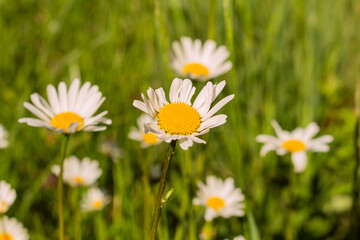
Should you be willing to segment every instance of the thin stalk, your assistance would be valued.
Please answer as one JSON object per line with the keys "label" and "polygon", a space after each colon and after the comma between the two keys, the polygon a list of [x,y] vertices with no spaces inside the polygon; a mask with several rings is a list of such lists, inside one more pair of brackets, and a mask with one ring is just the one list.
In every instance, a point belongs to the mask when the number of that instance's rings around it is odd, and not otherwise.
{"label": "thin stalk", "polygon": [[173,140],[169,145],[167,156],[162,170],[162,174],[161,176],[160,183],[156,200],[155,207],[152,224],[150,240],[155,240],[156,238],[157,227],[160,219],[162,207],[163,207],[163,203],[162,199],[168,176],[169,171],[174,154],[177,141]]}
{"label": "thin stalk", "polygon": [[65,135],[61,157],[60,162],[60,170],[58,182],[58,204],[59,224],[59,240],[64,240],[64,228],[63,209],[63,170],[64,160],[66,155],[66,151],[70,135]]}
{"label": "thin stalk", "polygon": [[214,40],[215,38],[215,18],[216,0],[209,0],[209,4],[208,21],[208,39],[210,39]]}
{"label": "thin stalk", "polygon": [[75,193],[75,202],[74,206],[75,216],[75,240],[82,240],[82,231],[81,227],[82,215],[80,208],[79,207],[78,208],[81,195],[81,190],[83,190],[79,187],[74,189]]}
{"label": "thin stalk", "polygon": [[106,236],[106,228],[105,223],[102,217],[101,212],[97,212],[95,213],[96,215],[95,219],[96,225],[96,232],[97,240],[103,240],[107,239]]}

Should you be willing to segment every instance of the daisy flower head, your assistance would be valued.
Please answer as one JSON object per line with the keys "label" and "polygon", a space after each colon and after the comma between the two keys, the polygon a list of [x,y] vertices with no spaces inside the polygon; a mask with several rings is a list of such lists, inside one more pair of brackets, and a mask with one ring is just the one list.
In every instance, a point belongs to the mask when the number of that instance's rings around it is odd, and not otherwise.
{"label": "daisy flower head", "polygon": [[244,215],[244,196],[240,188],[235,188],[234,181],[232,178],[228,178],[224,181],[221,179],[214,176],[208,176],[205,185],[203,182],[199,182],[198,185],[197,197],[193,201],[193,205],[201,205],[206,207],[205,214],[205,221],[211,221],[215,218],[220,216],[226,218],[234,216],[240,217]]}
{"label": "daisy flower head", "polygon": [[172,45],[174,52],[172,56],[170,65],[177,73],[184,77],[188,77],[192,79],[196,79],[201,81],[205,81],[209,79],[213,78],[225,73],[230,70],[232,66],[231,62],[227,60],[230,54],[225,46],[216,47],[216,42],[212,40],[207,40],[203,45],[201,40],[197,39],[193,41],[188,37],[181,37],[180,42],[174,41]]}
{"label": "daisy flower head", "polygon": [[10,187],[12,186],[4,181],[0,181],[0,215],[5,213],[10,207],[14,202],[16,198],[16,192],[15,190]]}
{"label": "daisy flower head", "polygon": [[256,137],[257,142],[264,143],[264,146],[260,149],[260,154],[263,158],[269,151],[276,151],[277,154],[281,156],[290,153],[295,172],[298,173],[302,172],[305,170],[307,163],[307,158],[306,151],[315,152],[329,152],[329,146],[327,145],[333,141],[333,137],[330,135],[324,135],[318,138],[314,139],[314,136],[319,132],[320,128],[315,122],[311,122],[306,128],[297,128],[291,132],[282,129],[276,120],[271,122],[277,136],[262,134]]}
{"label": "daisy flower head", "polygon": [[154,121],[144,124],[145,128],[145,133],[151,132],[156,134],[157,138],[169,143],[173,140],[179,140],[180,147],[185,150],[192,146],[194,142],[205,144],[207,142],[197,137],[210,131],[209,129],[216,127],[225,123],[227,117],[225,114],[213,115],[226,104],[234,98],[234,94],[227,96],[221,100],[211,108],[211,104],[216,98],[225,86],[225,81],[215,84],[208,82],[192,103],[191,100],[195,92],[195,87],[192,86],[191,80],[175,78],[171,84],[169,96],[170,102],[167,101],[163,88],[159,88],[155,90],[149,88],[147,92],[149,100],[142,94],[143,101],[135,100],[133,103],[134,106],[151,116]]}
{"label": "daisy flower head", "polygon": [[9,218],[5,216],[0,219],[0,240],[28,240],[29,236],[27,231],[20,222],[19,222],[14,218]]}
{"label": "daisy flower head", "polygon": [[151,132],[145,133],[144,124],[152,122],[153,122],[154,124],[155,120],[147,114],[142,114],[139,118],[138,116],[137,122],[138,128],[134,127],[132,127],[128,136],[130,139],[141,142],[141,147],[144,148],[154,145],[158,144],[162,141],[161,140],[157,138],[155,134]]}
{"label": "daisy flower head", "polygon": [[4,126],[0,124],[0,149],[5,148],[8,146],[8,136],[9,136],[7,131],[4,127]]}
{"label": "daisy flower head", "polygon": [[[89,186],[94,184],[101,175],[103,171],[99,167],[99,162],[95,160],[91,160],[87,156],[80,161],[76,156],[71,156],[64,160],[63,180],[72,187],[83,186]],[[52,168],[52,172],[58,177],[60,173],[60,166],[55,164]]]}
{"label": "daisy flower head", "polygon": [[88,190],[88,191],[84,196],[81,203],[81,207],[83,212],[95,211],[99,211],[100,210],[106,205],[110,202],[110,197],[108,196],[99,189],[97,188],[92,188]]}
{"label": "daisy flower head", "polygon": [[107,113],[107,111],[102,112],[94,116],[95,113],[99,108],[105,99],[96,84],[92,86],[88,81],[81,86],[79,78],[72,81],[72,82],[68,90],[65,82],[60,82],[58,86],[58,91],[51,83],[47,87],[47,94],[49,103],[37,93],[35,93],[30,96],[32,104],[25,101],[24,106],[38,118],[23,118],[19,119],[19,123],[26,123],[30,126],[39,127],[45,127],[52,130],[66,134],[73,134],[79,131],[103,131],[107,127],[99,125],[102,124],[111,125],[111,120],[104,117]]}

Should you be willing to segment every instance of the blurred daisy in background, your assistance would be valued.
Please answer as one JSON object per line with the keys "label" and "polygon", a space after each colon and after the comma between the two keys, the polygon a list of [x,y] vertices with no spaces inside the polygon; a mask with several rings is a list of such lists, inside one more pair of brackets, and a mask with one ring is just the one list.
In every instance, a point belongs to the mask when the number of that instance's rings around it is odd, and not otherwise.
{"label": "blurred daisy in background", "polygon": [[197,197],[193,201],[193,205],[201,205],[206,207],[205,214],[205,221],[211,221],[215,218],[220,216],[226,218],[234,216],[240,217],[244,215],[244,204],[243,202],[245,198],[240,188],[235,188],[234,181],[232,178],[228,178],[224,181],[221,179],[214,176],[208,176],[206,180],[206,184],[199,182],[198,185]]}
{"label": "blurred daisy in background", "polygon": [[16,192],[15,190],[10,187],[12,186],[4,181],[0,181],[0,215],[5,213],[10,207],[14,202],[16,198]]}
{"label": "blurred daisy in background", "polygon": [[8,132],[1,123],[0,126],[0,148],[6,148],[8,145]]}
{"label": "blurred daisy in background", "polygon": [[153,118],[146,114],[142,114],[139,118],[138,116],[137,122],[138,128],[134,127],[132,127],[128,136],[129,138],[133,140],[138,141],[141,143],[141,147],[144,148],[154,145],[158,144],[163,141],[159,139],[157,139],[156,134],[155,134],[151,132],[145,133],[144,124],[154,122],[156,122]]}
{"label": "blurred daisy in background", "polygon": [[170,104],[167,100],[163,88],[155,89],[149,88],[147,92],[149,100],[142,93],[143,102],[136,99],[133,103],[134,106],[151,116],[154,120],[153,122],[145,123],[145,133],[151,132],[156,134],[157,138],[169,143],[173,140],[179,140],[181,148],[185,150],[192,146],[194,142],[206,144],[206,142],[198,137],[199,136],[208,133],[210,129],[221,125],[225,123],[227,117],[225,114],[213,115],[218,111],[226,104],[234,98],[234,94],[228,96],[219,101],[216,105],[210,108],[212,103],[216,98],[225,86],[225,80],[216,85],[209,82],[200,92],[192,104],[191,99],[195,92],[195,87],[192,86],[192,81],[188,79],[182,80],[176,77],[171,84],[169,96],[170,98]]}
{"label": "blurred daisy in background", "polygon": [[193,41],[188,37],[181,37],[180,42],[174,41],[172,45],[173,47],[173,53],[170,64],[173,69],[179,74],[184,77],[188,77],[192,79],[196,79],[201,81],[205,81],[209,79],[214,78],[229,71],[232,67],[232,63],[227,60],[230,54],[225,46],[216,47],[216,42],[212,40],[207,40],[203,45],[201,40],[197,39]]}
{"label": "blurred daisy in background", "polygon": [[329,152],[329,146],[327,145],[333,141],[333,137],[330,135],[325,135],[315,139],[313,139],[315,135],[319,132],[320,128],[315,122],[310,123],[306,128],[297,128],[291,132],[286,131],[282,129],[276,120],[271,122],[277,136],[262,134],[257,136],[256,140],[261,143],[264,143],[264,145],[261,149],[260,154],[263,158],[269,151],[276,151],[277,154],[281,156],[290,153],[295,172],[298,173],[302,172],[305,170],[307,163],[307,158],[306,151],[317,152]]}
{"label": "blurred daisy in background", "polygon": [[[241,235],[234,237],[234,239],[232,240],[245,240],[245,238]],[[226,240],[230,240],[228,239],[223,239]]]}
{"label": "blurred daisy in background", "polygon": [[[64,160],[63,180],[72,187],[83,186],[89,186],[94,184],[101,175],[103,171],[99,167],[99,162],[95,160],[91,160],[87,156],[80,161],[76,156],[71,156]],[[60,166],[54,165],[52,168],[52,172],[58,177],[60,173]]]}
{"label": "blurred daisy in background", "polygon": [[110,197],[103,193],[100,189],[96,188],[92,188],[88,190],[88,191],[84,196],[81,203],[81,207],[83,212],[93,211],[97,211],[103,209],[103,207],[109,203],[111,199],[110,198]]}
{"label": "blurred daisy in background", "polygon": [[0,240],[28,240],[29,236],[27,231],[20,222],[19,222],[14,218],[9,218],[5,216],[1,218],[0,219]]}
{"label": "blurred daisy in background", "polygon": [[49,84],[47,87],[47,94],[49,103],[37,93],[32,94],[31,97],[32,104],[27,102],[24,103],[25,108],[39,118],[23,118],[19,119],[19,123],[26,123],[31,126],[38,127],[43,127],[63,133],[68,134],[73,134],[79,131],[102,131],[107,128],[104,126],[100,126],[99,124],[111,125],[111,120],[104,117],[107,113],[106,111],[94,116],[95,113],[99,108],[105,99],[96,84],[92,86],[89,82],[84,83],[80,88],[80,80],[75,78],[72,82],[68,90],[64,82],[60,82],[58,86],[58,92],[53,85]]}

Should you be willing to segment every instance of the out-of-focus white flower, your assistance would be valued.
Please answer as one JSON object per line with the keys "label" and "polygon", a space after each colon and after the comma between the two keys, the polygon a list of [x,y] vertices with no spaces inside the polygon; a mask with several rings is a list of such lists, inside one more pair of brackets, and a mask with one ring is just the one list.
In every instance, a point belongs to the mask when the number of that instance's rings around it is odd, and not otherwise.
{"label": "out-of-focus white flower", "polygon": [[214,176],[208,176],[206,180],[206,184],[199,182],[198,185],[197,197],[193,200],[193,204],[197,205],[201,205],[206,207],[205,216],[205,221],[211,221],[215,218],[220,216],[226,218],[234,216],[240,217],[244,215],[244,196],[242,193],[240,188],[235,188],[234,181],[232,178],[228,178],[224,181],[221,179]]}
{"label": "out-of-focus white flower", "polygon": [[90,188],[83,198],[81,203],[81,207],[83,212],[94,211],[98,211],[100,210],[111,201],[110,197],[104,194],[100,189],[96,188]]}
{"label": "out-of-focus white flower", "polygon": [[157,135],[151,132],[145,133],[144,124],[153,122],[152,123],[156,122],[153,118],[146,114],[142,114],[137,120],[137,122],[138,128],[134,127],[132,127],[128,136],[129,138],[133,140],[138,141],[141,143],[141,147],[144,148],[154,145],[158,144],[162,141],[155,136]]}
{"label": "out-of-focus white flower", "polygon": [[27,231],[20,222],[19,222],[14,218],[9,218],[5,216],[1,218],[0,219],[0,240],[28,240],[29,236]]}
{"label": "out-of-focus white flower", "polygon": [[31,97],[32,104],[27,102],[24,103],[24,107],[39,118],[23,118],[19,119],[19,123],[26,123],[31,126],[36,127],[44,127],[59,132],[67,134],[73,134],[79,131],[88,131],[92,132],[105,130],[106,126],[100,126],[99,124],[111,125],[111,120],[104,117],[107,113],[106,111],[94,116],[95,113],[99,108],[105,99],[96,84],[92,86],[89,82],[84,83],[80,88],[80,80],[75,78],[72,82],[68,90],[65,82],[60,82],[58,86],[58,92],[53,85],[49,84],[47,87],[47,94],[49,103],[37,93],[32,94]]}
{"label": "out-of-focus white flower", "polygon": [[4,214],[10,207],[14,202],[16,198],[16,192],[15,190],[10,187],[12,186],[4,181],[0,181],[0,214]]}
{"label": "out-of-focus white flower", "polygon": [[268,152],[274,150],[277,154],[281,156],[290,153],[294,167],[295,172],[299,173],[304,171],[306,167],[307,163],[307,158],[306,151],[317,152],[328,152],[329,148],[328,144],[333,141],[333,137],[330,135],[325,135],[315,139],[313,139],[315,135],[319,132],[320,128],[315,122],[310,123],[306,128],[297,128],[291,132],[286,131],[282,129],[276,121],[272,121],[272,125],[275,131],[276,136],[269,135],[263,134],[257,136],[256,139],[258,142],[265,143],[260,152],[260,156],[265,156]]}
{"label": "out-of-focus white flower", "polygon": [[[95,183],[102,173],[102,171],[99,167],[99,162],[95,160],[91,160],[87,157],[83,158],[81,162],[76,156],[71,156],[64,160],[63,180],[72,187],[83,186],[89,186]],[[55,165],[52,167],[52,171],[55,175],[59,176],[60,172],[60,166]]]}
{"label": "out-of-focus white flower", "polygon": [[216,85],[209,82],[200,92],[192,105],[191,99],[195,93],[195,87],[193,87],[191,80],[187,79],[183,80],[175,78],[172,83],[170,89],[170,104],[167,100],[163,88],[155,89],[149,88],[147,92],[149,100],[142,94],[143,101],[135,100],[132,105],[151,116],[155,122],[145,123],[145,133],[152,132],[156,134],[157,138],[169,143],[174,140],[179,140],[180,147],[185,150],[192,146],[194,142],[206,144],[206,142],[198,137],[199,136],[208,133],[210,129],[221,125],[226,122],[227,116],[224,114],[215,115],[222,107],[234,98],[234,94],[228,96],[219,101],[216,105],[210,108],[213,102],[225,86],[225,80]]}
{"label": "out-of-focus white flower", "polygon": [[231,62],[227,60],[230,54],[225,46],[216,47],[216,42],[212,40],[208,40],[202,45],[201,40],[197,39],[193,41],[188,37],[181,37],[180,42],[174,41],[172,45],[174,53],[171,59],[171,67],[179,74],[184,77],[188,77],[192,79],[196,79],[201,81],[205,81],[209,79],[213,78],[225,73],[230,70],[232,66]]}
{"label": "out-of-focus white flower", "polygon": [[4,126],[0,124],[0,148],[6,148],[8,145],[8,136],[9,136],[8,132],[4,127]]}

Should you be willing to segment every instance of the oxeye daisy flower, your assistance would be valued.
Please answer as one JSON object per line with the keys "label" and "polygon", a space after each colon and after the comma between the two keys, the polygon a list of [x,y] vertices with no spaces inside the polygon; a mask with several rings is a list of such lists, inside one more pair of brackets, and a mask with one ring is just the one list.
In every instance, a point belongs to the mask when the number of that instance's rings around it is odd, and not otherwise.
{"label": "oxeye daisy flower", "polygon": [[26,123],[30,126],[39,127],[43,127],[63,133],[68,134],[73,134],[79,131],[102,131],[107,128],[104,126],[100,126],[99,124],[111,125],[111,120],[104,117],[107,113],[106,111],[94,116],[95,113],[99,108],[105,99],[96,84],[92,86],[88,81],[81,86],[79,78],[72,81],[72,82],[68,90],[64,82],[60,82],[58,86],[58,91],[51,83],[47,87],[47,94],[49,103],[37,93],[32,94],[31,97],[32,104],[27,102],[24,103],[25,108],[39,118],[23,118],[19,119],[19,123]]}
{"label": "oxeye daisy flower", "polygon": [[3,125],[0,124],[0,148],[6,148],[8,145],[8,133],[6,129],[5,129]]}
{"label": "oxeye daisy flower", "polygon": [[153,118],[146,114],[142,114],[137,120],[137,122],[138,128],[134,127],[132,127],[128,136],[130,139],[141,142],[141,147],[144,148],[154,145],[158,144],[162,141],[159,139],[157,139],[156,134],[155,134],[151,132],[145,133],[144,124],[152,122],[154,122]]}
{"label": "oxeye daisy flower", "polygon": [[0,219],[0,240],[28,240],[29,236],[27,231],[20,222],[19,222],[14,218],[9,218],[5,216],[1,218]]}
{"label": "oxeye daisy flower", "polygon": [[110,202],[110,197],[103,193],[100,189],[96,188],[90,188],[83,198],[81,204],[82,211],[86,212],[91,211],[98,211],[100,210],[106,205]]}
{"label": "oxeye daisy flower", "polygon": [[152,132],[156,134],[157,138],[169,143],[173,140],[178,140],[182,149],[186,150],[193,145],[193,141],[199,143],[207,143],[198,137],[210,131],[209,129],[216,127],[225,123],[227,116],[223,114],[213,116],[217,111],[234,98],[234,94],[228,96],[219,101],[216,105],[211,108],[212,103],[225,86],[225,80],[216,85],[209,82],[200,92],[192,104],[191,99],[195,92],[195,87],[192,86],[192,81],[188,79],[182,80],[176,77],[172,83],[170,89],[170,102],[167,101],[163,88],[155,89],[149,88],[147,92],[149,100],[142,94],[143,101],[136,100],[132,103],[135,107],[150,115],[155,122],[145,123],[145,133]]}
{"label": "oxeye daisy flower", "polygon": [[274,150],[277,154],[281,156],[290,153],[295,172],[298,173],[302,172],[305,170],[307,163],[307,158],[306,151],[317,152],[329,152],[329,146],[327,145],[333,141],[333,137],[330,135],[325,135],[315,139],[313,139],[315,135],[319,132],[320,128],[315,122],[310,123],[306,128],[297,128],[291,132],[286,131],[282,129],[276,121],[271,122],[277,136],[262,134],[257,136],[256,140],[261,143],[265,145],[261,148],[260,155],[265,156],[268,152]]}
{"label": "oxeye daisy flower", "polygon": [[208,176],[206,180],[206,184],[199,182],[198,185],[197,197],[193,201],[193,205],[201,205],[206,207],[205,216],[204,216],[206,221],[211,221],[215,218],[220,216],[226,218],[234,216],[240,217],[244,215],[244,196],[242,193],[240,188],[235,188],[234,181],[232,178],[228,178],[224,181],[221,179],[214,176]]}
{"label": "oxeye daisy flower", "polygon": [[184,77],[188,77],[192,79],[196,79],[201,81],[205,81],[209,79],[213,78],[225,73],[230,70],[232,66],[231,62],[227,60],[230,54],[225,46],[216,47],[216,42],[212,40],[207,40],[203,45],[201,40],[197,39],[193,41],[188,37],[181,37],[180,42],[174,41],[172,45],[174,53],[173,54],[170,65],[177,73]]}
{"label": "oxeye daisy flower", "polygon": [[[89,186],[95,183],[102,173],[102,171],[99,167],[99,163],[95,160],[91,160],[87,156],[80,161],[76,156],[71,156],[64,160],[63,180],[72,187],[83,186]],[[60,166],[56,165],[51,168],[53,173],[58,176],[60,172]]]}
{"label": "oxeye daisy flower", "polygon": [[12,186],[4,181],[0,181],[0,215],[5,213],[10,207],[12,205],[16,198],[16,194],[15,190],[10,187]]}

